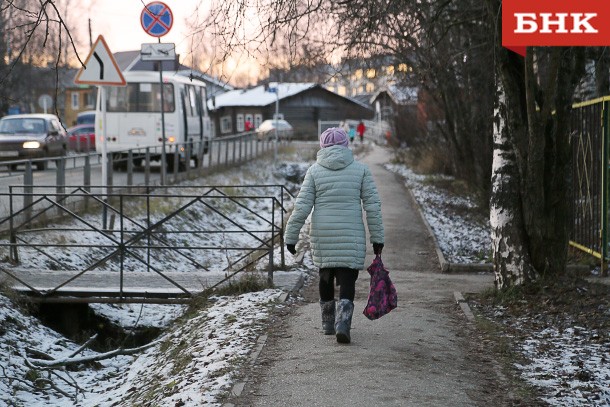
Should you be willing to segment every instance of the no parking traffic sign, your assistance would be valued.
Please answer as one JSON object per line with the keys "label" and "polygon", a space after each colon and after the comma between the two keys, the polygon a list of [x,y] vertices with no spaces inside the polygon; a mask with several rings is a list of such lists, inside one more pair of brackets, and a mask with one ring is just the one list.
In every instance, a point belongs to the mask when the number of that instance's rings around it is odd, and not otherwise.
{"label": "no parking traffic sign", "polygon": [[169,7],[162,2],[155,1],[146,5],[142,11],[141,16],[141,24],[146,33],[155,37],[161,37],[169,32],[173,24],[173,15]]}

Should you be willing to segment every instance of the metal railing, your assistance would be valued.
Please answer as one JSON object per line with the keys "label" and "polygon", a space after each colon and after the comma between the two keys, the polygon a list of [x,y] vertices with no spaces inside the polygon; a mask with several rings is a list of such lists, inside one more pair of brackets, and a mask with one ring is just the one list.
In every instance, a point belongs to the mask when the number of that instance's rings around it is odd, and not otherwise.
{"label": "metal railing", "polygon": [[[289,141],[283,138],[276,142],[272,139],[259,139],[255,131],[213,139],[205,144],[198,142],[178,144],[168,154],[168,161],[174,165],[168,165],[170,176],[166,178],[166,183],[171,184],[199,176],[216,168],[229,167],[248,161],[275,149],[279,145],[285,144]],[[8,168],[8,172],[0,172],[0,192],[7,192],[9,183],[21,182],[25,189],[30,186],[56,184],[59,193],[64,186],[79,185],[91,191],[93,185],[102,185],[101,157],[100,153],[89,153],[42,159],[7,161],[0,163]],[[161,155],[161,147],[145,147],[117,152],[109,153],[106,184],[111,191],[116,185],[135,186],[152,186],[161,184],[161,165],[153,162],[152,157]],[[55,168],[35,174],[33,168],[42,160],[53,163]],[[5,216],[8,209],[8,203],[0,200],[0,216]],[[23,167],[22,171],[14,171],[13,166]]]}
{"label": "metal railing", "polygon": [[610,127],[609,118],[610,96],[591,101],[575,104],[572,111],[571,121],[572,167],[572,217],[570,239],[570,245],[600,259],[602,275],[607,275],[606,267],[608,259],[608,177],[608,144],[610,140]]}
{"label": "metal railing", "polygon": [[[58,193],[53,186],[24,188],[11,186],[9,193],[11,214],[0,222],[8,226],[8,238],[0,241],[0,249],[5,251],[5,262],[0,265],[0,270],[15,288],[40,298],[77,297],[97,298],[97,302],[117,301],[179,302],[202,290],[202,278],[214,283],[205,289],[212,289],[238,273],[253,269],[260,259],[268,258],[268,281],[273,282],[274,249],[279,243],[281,262],[284,266],[283,226],[286,200],[293,197],[283,185],[256,185],[230,186],[147,187],[137,192],[91,193],[89,186],[80,186]],[[27,204],[19,209],[13,203],[14,199]],[[131,189],[124,185],[120,190],[127,191]],[[55,220],[50,225],[49,216]]]}

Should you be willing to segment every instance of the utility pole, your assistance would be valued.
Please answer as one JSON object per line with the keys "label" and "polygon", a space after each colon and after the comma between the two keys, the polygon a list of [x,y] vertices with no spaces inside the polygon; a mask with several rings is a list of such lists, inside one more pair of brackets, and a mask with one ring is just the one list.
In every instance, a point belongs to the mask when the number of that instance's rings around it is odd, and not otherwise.
{"label": "utility pole", "polygon": [[270,82],[268,90],[276,94],[275,113],[274,122],[275,120],[274,137],[274,161],[276,161],[277,157],[278,130],[279,110],[279,82]]}

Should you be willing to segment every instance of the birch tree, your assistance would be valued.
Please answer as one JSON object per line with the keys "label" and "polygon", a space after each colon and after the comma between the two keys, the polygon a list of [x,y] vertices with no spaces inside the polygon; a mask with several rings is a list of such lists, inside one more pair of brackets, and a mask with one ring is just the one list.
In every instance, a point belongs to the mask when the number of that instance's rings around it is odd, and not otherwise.
{"label": "birch tree", "polygon": [[494,119],[494,148],[490,205],[490,217],[493,245],[493,260],[497,287],[502,288],[531,283],[543,275],[558,275],[565,271],[569,234],[568,222],[570,218],[569,191],[571,148],[569,138],[569,117],[575,88],[584,74],[584,50],[580,47],[528,48],[525,58],[501,47],[501,0],[488,0],[490,15],[495,19],[496,35],[495,63],[496,75],[496,99]]}

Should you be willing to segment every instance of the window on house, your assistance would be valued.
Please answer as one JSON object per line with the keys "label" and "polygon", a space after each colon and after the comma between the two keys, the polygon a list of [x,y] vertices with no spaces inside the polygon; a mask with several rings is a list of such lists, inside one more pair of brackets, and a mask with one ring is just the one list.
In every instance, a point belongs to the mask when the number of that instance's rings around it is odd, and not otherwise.
{"label": "window on house", "polygon": [[88,92],[84,94],[85,100],[85,108],[90,109],[94,108],[95,106],[95,96],[93,92]]}
{"label": "window on house", "polygon": [[232,131],[232,127],[231,116],[224,116],[220,118],[220,129],[221,133],[229,133]]}
{"label": "window on house", "polygon": [[245,128],[244,123],[245,123],[243,114],[237,114],[236,117],[236,123],[237,131],[239,132],[243,132]]}
{"label": "window on house", "polygon": [[262,114],[255,114],[254,117],[254,124],[255,128],[258,128],[262,122]]}
{"label": "window on house", "polygon": [[79,99],[79,93],[77,92],[73,92],[71,95],[71,102],[72,110],[79,110],[80,106]]}
{"label": "window on house", "polygon": [[369,82],[369,83],[366,84],[366,91],[367,93],[371,93],[374,92],[375,88],[375,86],[374,84]]}
{"label": "window on house", "polygon": [[367,69],[367,70],[366,74],[367,78],[371,79],[376,77],[376,71],[373,67],[372,69]]}

